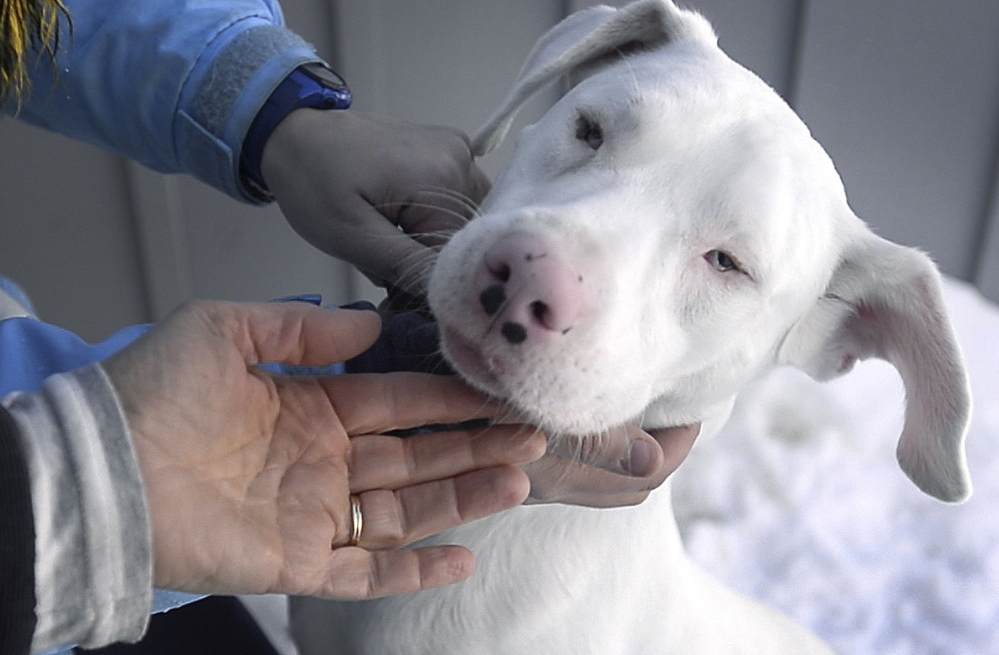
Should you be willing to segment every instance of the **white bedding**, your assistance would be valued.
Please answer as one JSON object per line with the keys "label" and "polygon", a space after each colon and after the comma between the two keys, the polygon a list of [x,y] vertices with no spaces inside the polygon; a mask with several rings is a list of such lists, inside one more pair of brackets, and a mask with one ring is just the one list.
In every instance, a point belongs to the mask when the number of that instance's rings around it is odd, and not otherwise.
{"label": "white bedding", "polygon": [[780,371],[755,385],[742,396],[730,423],[717,438],[699,443],[688,461],[674,477],[677,514],[691,555],[706,568],[739,590],[779,607],[812,628],[845,655],[987,655],[999,653],[999,369],[999,308],[962,283],[946,280],[946,296],[970,372],[975,406],[967,447],[975,495],[963,506],[945,505],[922,495],[903,475],[893,460],[905,396],[899,377],[889,365],[876,361],[860,363],[853,373],[828,384],[818,384],[793,371]]}

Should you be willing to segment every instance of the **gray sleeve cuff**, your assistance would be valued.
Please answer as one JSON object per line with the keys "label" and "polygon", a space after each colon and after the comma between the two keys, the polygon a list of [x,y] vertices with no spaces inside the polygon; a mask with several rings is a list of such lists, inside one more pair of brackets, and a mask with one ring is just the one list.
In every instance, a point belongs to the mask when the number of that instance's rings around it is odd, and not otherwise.
{"label": "gray sleeve cuff", "polygon": [[304,63],[321,61],[310,45],[292,32],[278,25],[256,23],[252,25],[237,24],[224,33],[208,48],[186,84],[177,118],[177,147],[186,170],[198,178],[240,200],[257,203],[268,200],[252,193],[239,178],[239,158],[244,138],[259,109],[282,80],[295,68]]}
{"label": "gray sleeve cuff", "polygon": [[41,392],[13,394],[4,400],[20,431],[31,480],[36,532],[36,613],[38,620],[32,645],[33,652],[70,644],[94,647],[117,641],[137,641],[146,631],[153,593],[151,532],[140,471],[124,417],[113,388],[100,365],[94,365],[47,379]]}

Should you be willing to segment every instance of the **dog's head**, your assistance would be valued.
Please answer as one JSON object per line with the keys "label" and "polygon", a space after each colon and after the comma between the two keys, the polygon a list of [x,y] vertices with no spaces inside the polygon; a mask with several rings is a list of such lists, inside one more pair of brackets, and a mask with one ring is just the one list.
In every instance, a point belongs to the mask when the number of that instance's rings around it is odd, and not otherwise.
{"label": "dog's head", "polygon": [[632,419],[654,428],[696,422],[726,405],[745,383],[775,365],[790,364],[824,380],[846,372],[858,358],[881,357],[896,365],[908,390],[907,416],[897,455],[904,470],[926,493],[950,501],[966,498],[970,489],[962,446],[971,403],[962,360],[942,304],[938,272],[925,255],[878,238],[851,212],[834,165],[791,109],[762,81],[727,57],[717,46],[712,28],[702,17],[663,0],[641,0],[619,10],[601,7],[577,13],[550,30],[536,46],[506,101],[474,140],[480,155],[501,141],[520,105],[539,88],[563,75],[572,78],[573,88],[536,124],[522,131],[516,150],[476,219],[457,234],[440,254],[430,285],[430,304],[440,324],[444,354],[470,383],[509,402],[543,426],[556,432],[591,433]]}

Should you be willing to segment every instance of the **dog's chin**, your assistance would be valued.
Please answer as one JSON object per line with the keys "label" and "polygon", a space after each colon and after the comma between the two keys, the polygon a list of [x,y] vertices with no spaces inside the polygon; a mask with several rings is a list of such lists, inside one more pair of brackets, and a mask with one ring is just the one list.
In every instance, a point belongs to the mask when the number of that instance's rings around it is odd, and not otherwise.
{"label": "dog's chin", "polygon": [[440,345],[445,358],[455,371],[471,386],[507,404],[511,418],[536,425],[551,435],[589,435],[602,432],[632,418],[634,414],[622,415],[612,409],[620,403],[607,402],[607,396],[601,396],[604,402],[590,402],[578,397],[560,397],[551,395],[555,390],[579,388],[577,386],[551,376],[545,383],[525,383],[520,378],[525,371],[518,369],[517,362],[507,361],[498,356],[491,356],[478,345],[455,328],[442,322],[440,326]]}
{"label": "dog's chin", "polygon": [[440,345],[445,358],[464,380],[474,387],[493,396],[502,397],[502,388],[497,374],[492,370],[480,348],[453,327],[440,323]]}

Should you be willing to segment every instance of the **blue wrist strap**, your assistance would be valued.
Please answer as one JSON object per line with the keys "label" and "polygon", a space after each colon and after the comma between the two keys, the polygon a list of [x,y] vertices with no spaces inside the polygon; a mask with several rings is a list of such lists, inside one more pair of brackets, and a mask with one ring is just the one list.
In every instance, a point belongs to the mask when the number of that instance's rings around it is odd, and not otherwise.
{"label": "blue wrist strap", "polygon": [[319,109],[348,109],[352,102],[352,94],[341,78],[322,63],[312,63],[300,66],[292,71],[275,89],[256,115],[244,138],[240,161],[240,174],[245,185],[252,195],[260,200],[269,201],[272,197],[263,179],[260,168],[263,150],[269,138],[281,121],[294,110],[305,107]]}

